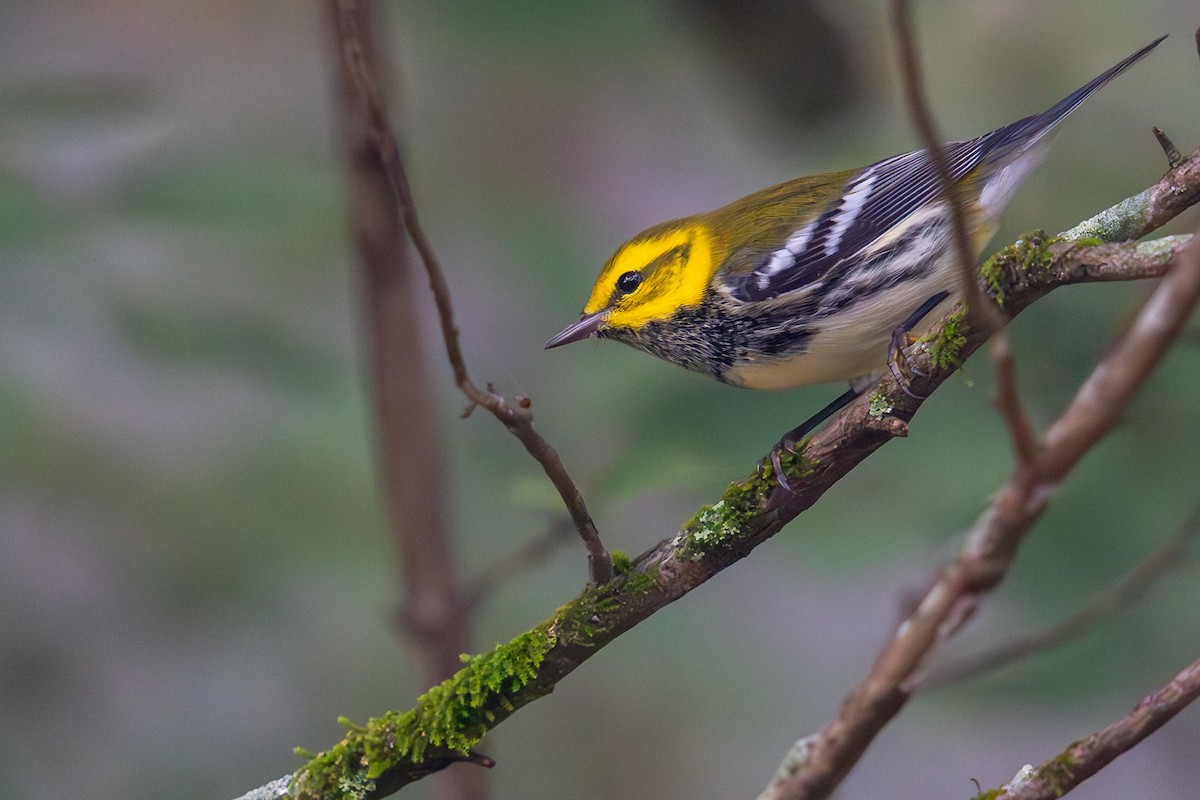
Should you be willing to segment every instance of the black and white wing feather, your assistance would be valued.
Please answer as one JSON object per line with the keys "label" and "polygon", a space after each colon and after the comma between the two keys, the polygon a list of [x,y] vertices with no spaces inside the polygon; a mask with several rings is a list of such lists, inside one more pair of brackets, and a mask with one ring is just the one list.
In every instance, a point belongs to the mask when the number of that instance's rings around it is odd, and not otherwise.
{"label": "black and white wing feather", "polygon": [[[728,275],[725,285],[732,299],[744,302],[766,300],[799,290],[818,281],[837,265],[861,252],[879,238],[892,231],[921,207],[940,200],[940,185],[927,153],[922,150],[900,155],[869,166],[851,177],[838,201],[812,221],[789,236],[783,247],[771,253],[756,270]],[[946,145],[953,178],[958,181],[977,166],[986,150],[986,137]]]}
{"label": "black and white wing feather", "polygon": [[[839,198],[815,219],[790,233],[782,247],[768,254],[753,270],[734,269],[725,275],[722,286],[732,300],[745,302],[768,300],[812,286],[840,265],[870,250],[870,246],[884,236],[905,236],[906,222],[924,208],[943,204],[941,188],[932,160],[926,150],[918,150],[878,162],[850,176]],[[1036,166],[1049,142],[1046,135],[1094,92],[1154,48],[1164,36],[1115,65],[1041,114],[1031,116],[974,139],[943,146],[952,181],[962,181],[977,170],[980,182],[979,203],[985,216],[996,218],[1029,171]]]}

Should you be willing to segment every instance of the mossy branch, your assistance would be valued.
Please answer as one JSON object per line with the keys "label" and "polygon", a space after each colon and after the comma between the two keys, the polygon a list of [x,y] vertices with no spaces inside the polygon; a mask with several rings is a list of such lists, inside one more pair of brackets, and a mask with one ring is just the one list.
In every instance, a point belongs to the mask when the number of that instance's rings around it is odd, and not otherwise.
{"label": "mossy branch", "polygon": [[[909,362],[918,371],[908,393],[889,375],[812,438],[799,455],[782,461],[795,492],[780,489],[768,469],[731,483],[718,501],[703,507],[673,535],[627,563],[621,558],[619,573],[604,585],[588,587],[544,622],[492,652],[471,658],[456,675],[424,695],[411,710],[388,713],[350,731],[340,743],[311,759],[286,782],[278,781],[245,797],[340,798],[379,798],[457,761],[487,762],[471,751],[480,739],[521,707],[552,692],[557,684],[605,645],[748,554],[812,504],[839,479],[887,441],[906,434],[909,421],[927,396],[987,339],[953,310],[941,320],[928,340],[915,346]],[[1080,282],[1135,279],[1163,274],[1190,237],[1169,237],[1148,243],[1107,243],[1101,234],[1079,242],[1039,234],[1026,236],[994,256],[985,284],[992,295],[1004,294],[1003,312],[1010,318],[1056,287]],[[1154,188],[1099,215],[1125,214],[1137,221],[1111,230],[1151,230],[1170,219],[1152,199],[1164,196],[1200,199],[1200,154],[1199,150],[1166,175]]]}
{"label": "mossy branch", "polygon": [[1161,688],[1146,697],[1126,716],[1103,729],[1072,744],[1058,755],[1037,767],[1026,767],[1008,784],[978,795],[987,800],[1054,800],[1061,797],[1148,736],[1193,702],[1200,698],[1200,661],[1195,661]]}

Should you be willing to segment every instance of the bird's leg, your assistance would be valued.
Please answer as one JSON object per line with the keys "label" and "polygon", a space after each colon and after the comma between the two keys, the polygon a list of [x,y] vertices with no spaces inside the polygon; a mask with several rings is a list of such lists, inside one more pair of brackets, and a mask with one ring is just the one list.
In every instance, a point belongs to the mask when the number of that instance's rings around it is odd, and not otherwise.
{"label": "bird's leg", "polygon": [[[942,291],[930,297],[897,327],[893,330],[888,357],[888,366],[902,391],[915,399],[925,399],[916,395],[908,388],[909,378],[900,367],[900,362],[905,361],[904,348],[910,344],[909,335],[927,314],[949,296],[949,291]],[[909,371],[923,378],[925,374],[909,366]]]}
{"label": "bird's leg", "polygon": [[[866,386],[856,386],[852,384],[850,388],[804,422],[783,436],[772,449],[769,457],[778,485],[790,492],[794,491],[787,479],[782,468],[781,457],[784,452],[795,454],[794,446],[823,422],[850,403],[865,391]],[[903,391],[911,396],[916,397],[908,388],[908,378],[899,367],[899,362],[904,359],[903,348],[909,344],[908,337],[910,333],[930,311],[950,296],[948,291],[942,291],[930,297],[899,325],[894,329],[889,347],[888,366]],[[915,369],[910,368],[911,372],[917,373]]]}
{"label": "bird's leg", "polygon": [[794,489],[788,482],[781,463],[781,456],[784,451],[795,455],[794,445],[798,443],[824,421],[862,394],[866,387],[851,387],[804,422],[783,436],[772,449],[769,458],[778,485],[791,493]]}

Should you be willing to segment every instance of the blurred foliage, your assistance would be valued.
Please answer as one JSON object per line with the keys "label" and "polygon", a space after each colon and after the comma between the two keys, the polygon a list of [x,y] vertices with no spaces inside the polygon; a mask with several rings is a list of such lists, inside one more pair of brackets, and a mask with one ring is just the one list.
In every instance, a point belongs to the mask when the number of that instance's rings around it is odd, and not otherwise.
{"label": "blurred foliage", "polygon": [[839,29],[822,3],[801,0],[678,0],[679,11],[695,16],[704,35],[704,49],[713,59],[712,72],[716,80],[739,84],[756,94],[756,105],[791,126],[808,126],[820,115],[847,111],[861,100],[862,79],[850,62],[848,32]]}
{"label": "blurred foliage", "polygon": [[[0,693],[0,783],[7,798],[57,798],[82,786],[91,798],[231,797],[293,768],[292,745],[319,749],[339,737],[338,714],[360,719],[407,704],[419,691],[389,621],[400,592],[378,500],[354,261],[347,242],[322,28],[310,3],[8,3],[0,8]],[[779,72],[746,54],[776,50],[788,24],[736,26],[712,2],[412,2],[382,5],[411,171],[423,216],[448,270],[475,378],[533,398],[539,426],[580,480],[608,546],[637,553],[664,537],[730,480],[747,473],[778,435],[824,403],[836,386],[771,395],[732,390],[606,342],[542,353],[542,343],[577,313],[600,263],[630,234],[663,218],[703,210],[789,176],[860,164],[915,146],[898,95],[883,3],[804,4],[830,27],[845,75],[813,77],[841,89],[818,116],[779,112],[788,81],[805,82],[806,58]],[[1010,467],[1006,435],[991,407],[988,365],[979,357],[926,405],[907,440],[889,445],[757,554],[612,645],[546,700],[524,710],[487,741],[498,797],[742,797],[762,785],[791,741],[827,719],[894,622],[899,596],[948,553]],[[929,92],[947,136],[968,137],[1042,108],[1162,31],[1179,35],[1080,110],[1012,208],[1000,239],[1034,227],[1060,229],[1155,180],[1165,166],[1148,126],[1160,125],[1188,150],[1198,141],[1191,3],[1189,2],[919,3],[917,25],[927,57]],[[880,741],[846,789],[847,796],[966,794],[972,776],[989,786],[1112,718],[1196,655],[1197,571],[1191,559],[1146,598],[1073,643],[1004,672],[924,699]],[[1015,573],[968,636],[976,646],[1065,616],[1168,536],[1196,502],[1200,353],[1194,333],[1147,386],[1120,429],[1086,461],[1031,538]],[[443,369],[441,427],[451,458],[459,552],[474,573],[545,527],[550,513],[540,471],[490,418],[457,419],[462,404]],[[1062,290],[1013,325],[1022,383],[1035,421],[1050,421],[1145,291],[1130,285]],[[1200,725],[1191,711],[1077,797],[1186,796],[1200,778],[1192,753]],[[480,651],[544,618],[584,580],[583,555],[571,546],[496,596],[476,624]],[[441,363],[429,309],[430,358]]]}

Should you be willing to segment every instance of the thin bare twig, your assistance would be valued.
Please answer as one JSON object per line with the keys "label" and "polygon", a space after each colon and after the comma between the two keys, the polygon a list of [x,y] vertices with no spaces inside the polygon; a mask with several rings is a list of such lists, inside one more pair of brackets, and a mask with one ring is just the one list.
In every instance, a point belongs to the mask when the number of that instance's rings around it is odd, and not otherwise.
{"label": "thin bare twig", "polygon": [[1099,771],[1117,757],[1131,749],[1200,697],[1200,659],[1179,673],[1167,684],[1142,700],[1128,715],[1100,731],[1074,743],[1057,756],[1036,768],[1023,770],[1014,779],[994,793],[986,794],[994,800],[1056,800]]}
{"label": "thin bare twig", "polygon": [[1092,445],[1116,424],[1136,389],[1155,368],[1190,316],[1200,296],[1200,238],[1194,238],[1181,253],[1174,268],[1163,280],[1139,313],[1130,329],[1124,333],[1111,352],[1083,384],[1071,405],[1047,431],[1045,449],[1037,461],[1034,488],[1051,491]]}
{"label": "thin bare twig", "polygon": [[901,72],[906,101],[912,120],[929,155],[950,213],[954,246],[958,262],[968,315],[975,329],[999,331],[1007,321],[984,292],[979,284],[971,238],[961,193],[962,187],[953,179],[945,153],[943,142],[924,97],[920,65],[916,50],[915,38],[910,26],[907,0],[892,0],[892,19],[899,50]]}
{"label": "thin bare twig", "polygon": [[1178,148],[1165,132],[1155,125],[1152,130],[1168,161],[1168,165],[1169,169],[1174,169],[1182,162],[1183,156]]}
{"label": "thin bare twig", "polygon": [[1023,461],[1037,450],[1037,439],[1024,411],[1017,388],[1015,369],[1004,326],[1007,320],[983,290],[976,267],[961,186],[952,176],[941,137],[925,98],[914,34],[909,23],[909,5],[907,0],[892,0],[892,22],[899,50],[901,72],[907,107],[932,163],[951,217],[954,246],[969,320],[975,330],[994,331],[993,360],[999,390],[997,405],[1009,428],[1016,456]]}
{"label": "thin bare twig", "polygon": [[1019,464],[1029,463],[1036,459],[1041,446],[1033,427],[1027,416],[1017,388],[1016,369],[1007,337],[998,337],[992,342],[991,353],[994,373],[997,379],[997,393],[995,404],[1005,422],[1011,438],[1015,457]]}
{"label": "thin bare twig", "polygon": [[470,401],[467,414],[473,406],[483,407],[504,424],[541,466],[559,493],[587,550],[590,581],[595,584],[606,583],[612,576],[611,558],[603,546],[582,496],[556,451],[533,427],[529,398],[519,398],[515,408],[489,386],[487,391],[481,390],[470,377],[459,341],[450,291],[436,254],[419,221],[411,190],[376,78],[364,53],[367,31],[361,30],[358,11],[363,0],[329,0],[338,19],[340,52],[343,69],[352,77],[363,100],[373,144],[395,196],[397,211],[425,267],[438,312],[444,344],[457,385]]}
{"label": "thin bare twig", "polygon": [[918,683],[921,690],[931,690],[954,684],[1004,667],[1080,635],[1098,621],[1135,601],[1173,568],[1179,566],[1191,540],[1200,534],[1200,505],[1176,533],[1112,586],[1097,595],[1080,611],[1062,622],[1043,628],[957,662],[936,667]]}

